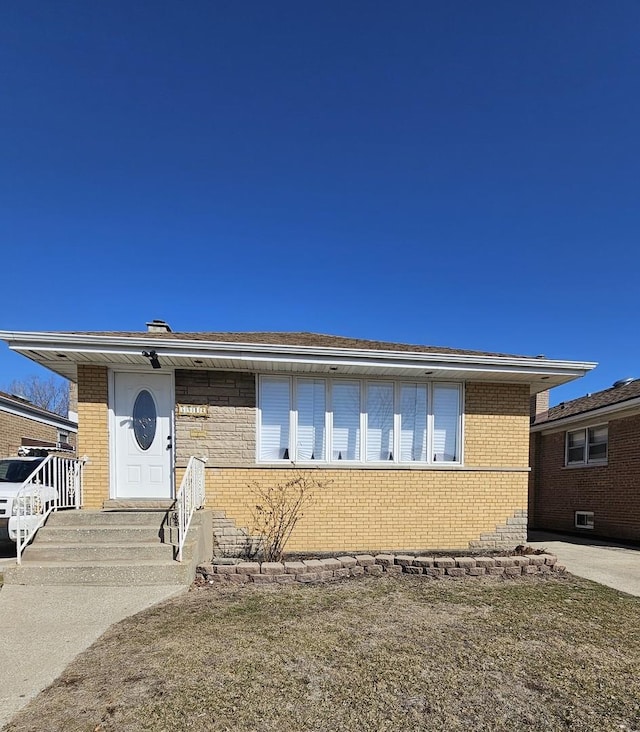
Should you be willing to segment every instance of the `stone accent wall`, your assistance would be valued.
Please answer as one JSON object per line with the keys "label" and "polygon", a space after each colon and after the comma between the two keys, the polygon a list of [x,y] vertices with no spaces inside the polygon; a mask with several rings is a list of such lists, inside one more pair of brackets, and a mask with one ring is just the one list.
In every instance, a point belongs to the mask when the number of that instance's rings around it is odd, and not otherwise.
{"label": "stone accent wall", "polygon": [[100,366],[78,365],[78,446],[77,453],[80,457],[87,456],[89,460],[84,469],[84,505],[88,508],[101,508],[104,500],[109,499],[109,440],[108,417],[108,385],[107,368]]}
{"label": "stone accent wall", "polygon": [[542,575],[555,571],[562,572],[566,567],[557,564],[556,556],[549,554],[535,554],[498,557],[442,557],[380,554],[376,556],[359,554],[352,556],[340,556],[333,558],[278,562],[237,562],[222,561],[207,565],[200,565],[197,569],[196,582],[202,585],[222,582],[240,584],[251,582],[258,584],[323,582],[365,575],[375,576],[409,574],[427,579],[441,579],[471,577],[494,577],[509,578]]}
{"label": "stone accent wall", "polygon": [[[39,440],[50,443],[56,443],[58,436],[58,428],[29,418],[0,411],[0,457],[11,456],[16,456],[24,438]],[[75,443],[75,434],[70,432],[70,444]]]}
{"label": "stone accent wall", "polygon": [[606,465],[575,466],[565,467],[565,431],[533,434],[534,468],[531,485],[534,507],[534,524],[536,528],[570,532],[580,531],[575,527],[575,511],[594,511],[594,530],[581,530],[582,533],[626,540],[640,541],[640,450],[637,445],[640,434],[640,414],[608,421],[608,460]]}
{"label": "stone accent wall", "polygon": [[515,511],[513,516],[507,518],[503,524],[497,525],[493,531],[481,534],[479,540],[470,542],[468,548],[475,549],[491,548],[502,549],[512,548],[517,545],[526,543],[527,537],[527,509],[520,509]]}
{"label": "stone accent wall", "polygon": [[255,375],[237,372],[177,370],[175,376],[176,404],[206,406],[207,416],[180,415],[176,406],[176,462],[178,466],[185,466],[190,455],[206,456],[210,465],[251,465],[255,463],[256,447],[255,439],[256,429],[256,398]]}

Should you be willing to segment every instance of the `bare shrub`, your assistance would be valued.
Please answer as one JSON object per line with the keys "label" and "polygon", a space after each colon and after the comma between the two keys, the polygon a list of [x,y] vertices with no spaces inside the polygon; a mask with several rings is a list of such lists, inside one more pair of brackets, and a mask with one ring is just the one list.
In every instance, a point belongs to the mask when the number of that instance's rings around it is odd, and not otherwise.
{"label": "bare shrub", "polygon": [[304,515],[304,511],[313,503],[316,491],[328,486],[329,481],[320,481],[308,472],[296,471],[291,479],[283,482],[263,484],[254,481],[250,484],[252,503],[251,509],[253,525],[251,533],[259,538],[260,549],[265,561],[281,561],[287,543],[297,523]]}

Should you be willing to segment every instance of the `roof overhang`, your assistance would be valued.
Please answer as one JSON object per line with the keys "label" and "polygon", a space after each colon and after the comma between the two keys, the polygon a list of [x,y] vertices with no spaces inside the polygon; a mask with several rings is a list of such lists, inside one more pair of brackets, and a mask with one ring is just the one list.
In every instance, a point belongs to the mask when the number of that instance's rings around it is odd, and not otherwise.
{"label": "roof overhang", "polygon": [[531,426],[530,432],[548,432],[563,431],[568,427],[574,427],[578,428],[587,424],[591,424],[607,421],[613,416],[617,419],[635,415],[640,413],[640,397],[636,397],[627,400],[565,417],[561,417],[545,422]]}
{"label": "roof overhang", "polygon": [[77,422],[67,419],[60,415],[42,410],[30,404],[23,404],[0,395],[0,411],[20,417],[36,421],[40,423],[60,429],[65,429],[73,432],[77,432]]}
{"label": "roof overhang", "polygon": [[581,362],[525,357],[430,353],[407,351],[373,350],[190,340],[110,335],[49,332],[22,332],[0,331],[0,338],[8,343],[11,349],[62,376],[76,381],[78,364],[102,365],[115,369],[151,367],[143,352],[155,351],[162,367],[169,370],[182,369],[210,369],[257,372],[311,373],[356,376],[414,378],[427,376],[431,379],[519,383],[528,383],[532,394],[566,383],[583,376],[598,364],[591,362]]}

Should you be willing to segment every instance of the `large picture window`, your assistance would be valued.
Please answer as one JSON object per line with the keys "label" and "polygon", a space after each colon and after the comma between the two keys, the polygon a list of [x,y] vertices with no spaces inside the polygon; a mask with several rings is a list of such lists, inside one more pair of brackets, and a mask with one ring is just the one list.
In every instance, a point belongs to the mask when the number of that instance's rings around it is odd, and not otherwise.
{"label": "large picture window", "polygon": [[259,400],[258,459],[262,462],[284,461],[301,463],[314,462],[393,463],[412,464],[461,463],[461,445],[462,385],[446,383],[417,383],[388,381],[272,376],[259,377]]}

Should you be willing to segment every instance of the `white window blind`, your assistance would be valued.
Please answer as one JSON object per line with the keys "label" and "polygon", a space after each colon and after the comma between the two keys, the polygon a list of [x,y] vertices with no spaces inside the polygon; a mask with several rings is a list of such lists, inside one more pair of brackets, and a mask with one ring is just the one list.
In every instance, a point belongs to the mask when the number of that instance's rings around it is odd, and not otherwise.
{"label": "white window blind", "polygon": [[433,389],[433,462],[453,462],[459,460],[458,449],[458,431],[460,411],[460,388],[455,385],[434,384]]}
{"label": "white window blind", "polygon": [[261,381],[260,402],[261,415],[260,436],[260,459],[265,461],[289,459],[290,389],[290,380],[286,377],[263,377]]}
{"label": "white window blind", "polygon": [[360,460],[360,382],[334,381],[332,388],[333,439],[332,460]]}
{"label": "white window blind", "polygon": [[388,461],[394,459],[393,453],[394,437],[393,431],[394,411],[394,387],[392,383],[368,383],[367,388],[367,398],[366,407],[367,411],[366,456],[367,461]]}
{"label": "white window blind", "polygon": [[[462,385],[453,383],[403,382],[288,376],[265,375],[259,378],[259,397],[258,460],[266,462],[289,461],[304,463],[346,461],[368,463],[422,463],[461,462],[462,428]],[[596,428],[590,429],[587,441],[585,430],[567,439],[569,459],[579,452],[583,459],[588,448],[591,461],[606,459],[606,429]]]}
{"label": "white window blind", "polygon": [[326,460],[326,440],[325,417],[326,411],[325,388],[325,381],[317,379],[307,379],[301,378],[296,380],[297,436],[297,451],[296,460]]}
{"label": "white window blind", "polygon": [[427,386],[423,384],[401,384],[400,389],[400,457],[400,461],[427,461]]}

